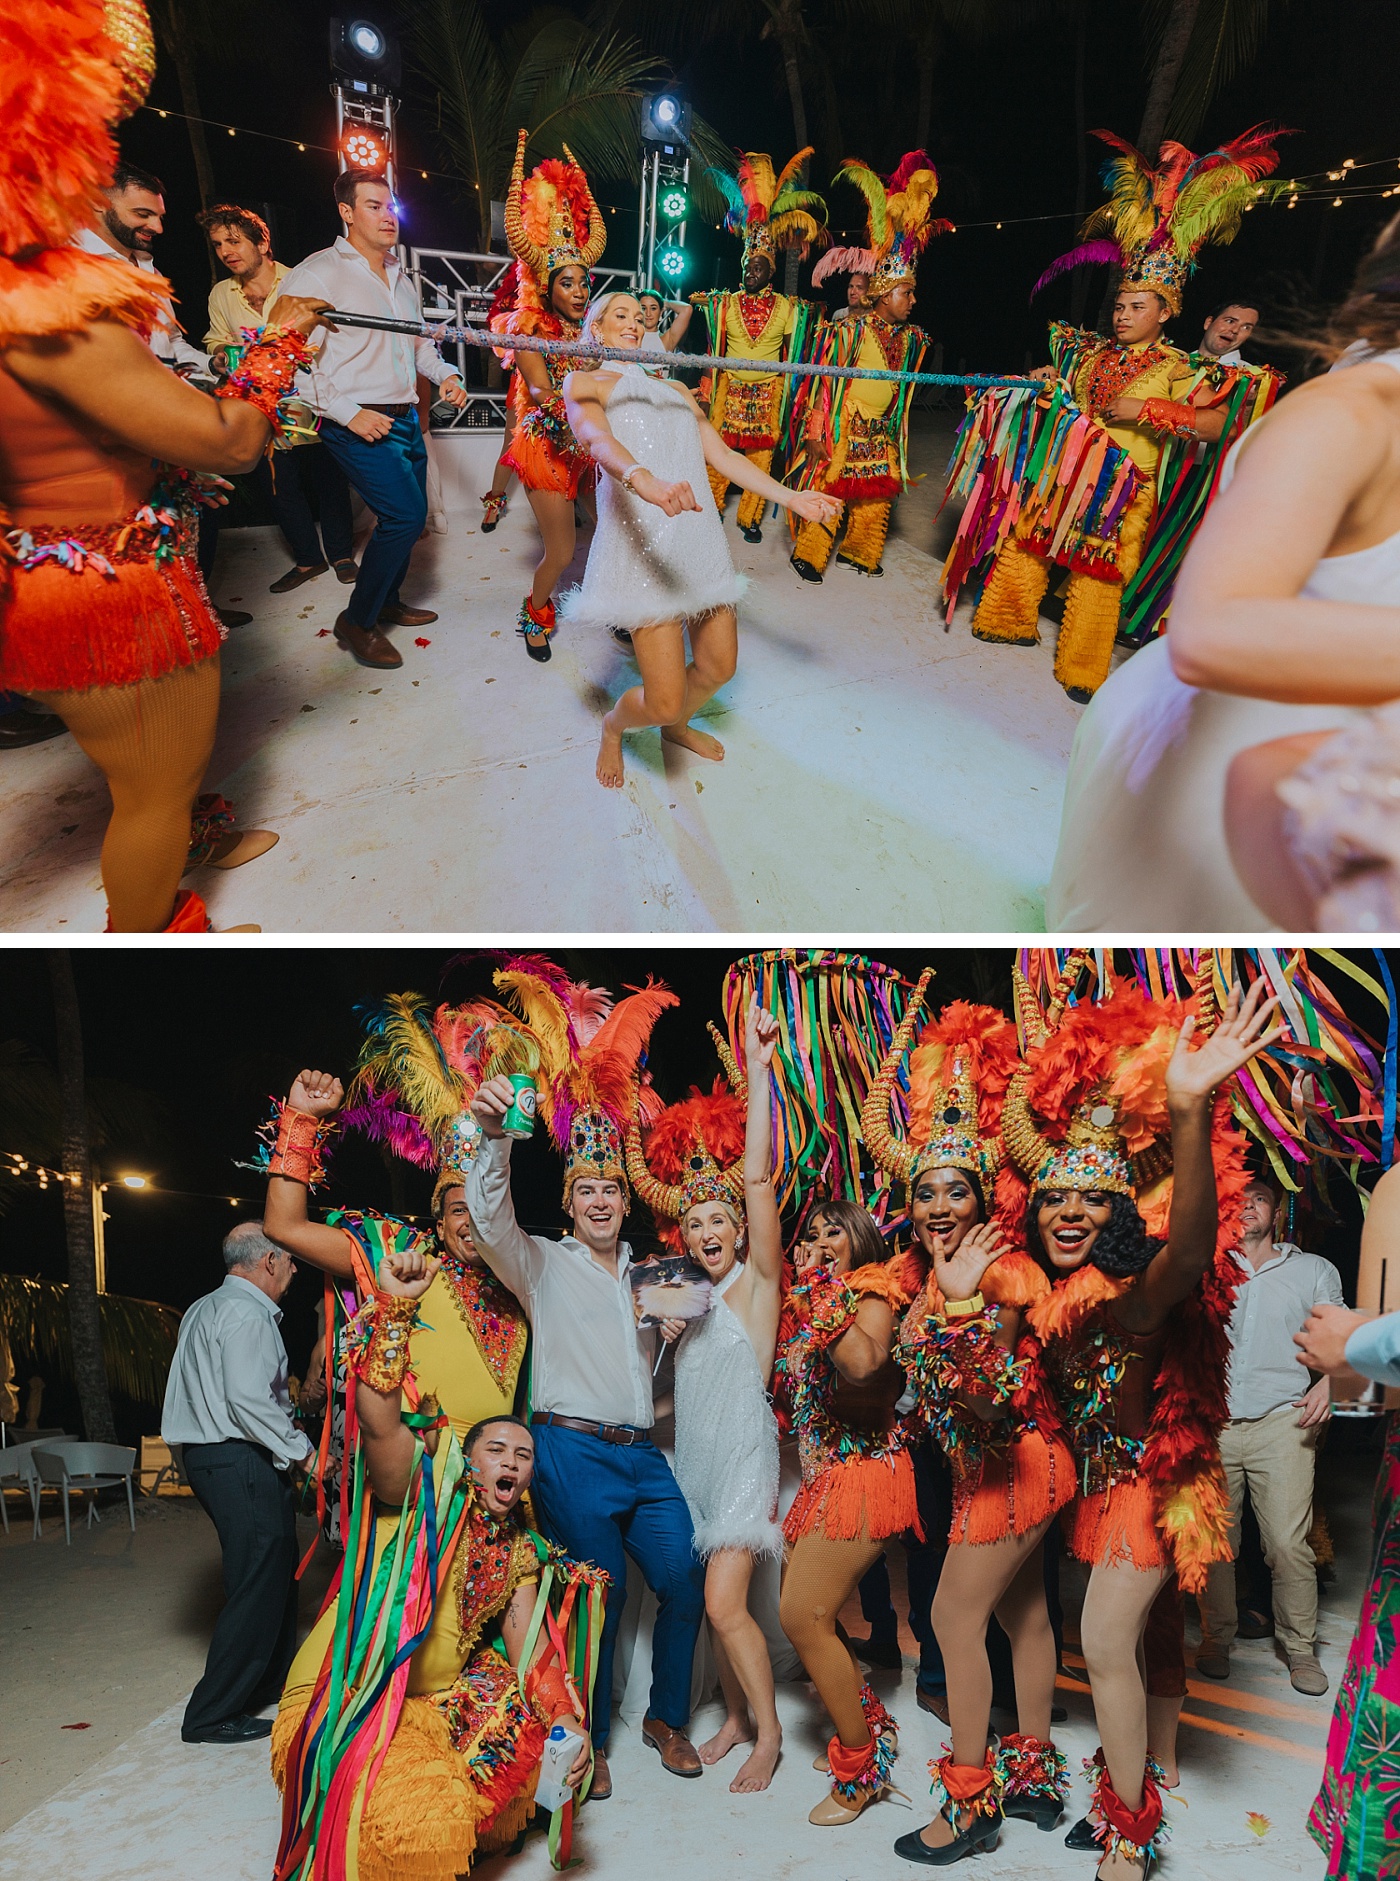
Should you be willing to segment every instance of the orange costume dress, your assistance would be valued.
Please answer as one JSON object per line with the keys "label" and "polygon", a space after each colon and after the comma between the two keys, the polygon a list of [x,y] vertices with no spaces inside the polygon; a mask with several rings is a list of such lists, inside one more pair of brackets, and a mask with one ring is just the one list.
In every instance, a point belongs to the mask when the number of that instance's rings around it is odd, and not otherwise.
{"label": "orange costume dress", "polygon": [[[1026,1533],[1048,1522],[1075,1494],[1074,1458],[1023,1314],[1049,1293],[1049,1281],[1034,1261],[1013,1246],[988,1268],[973,1299],[948,1304],[932,1273],[902,1322],[894,1353],[917,1395],[916,1416],[949,1458],[954,1482],[950,1544],[983,1545]],[[922,1174],[937,1169],[962,1171],[1013,1242],[1019,1238],[1025,1192],[1014,1171],[1006,1167],[1000,1132],[1002,1103],[1019,1060],[1015,1026],[996,1009],[955,1002],[921,1031],[909,1056],[909,1127],[903,1140],[891,1128],[891,1099],[931,975],[924,973],[862,1108],[862,1137],[879,1167],[902,1179],[911,1198]],[[948,1752],[934,1770],[950,1799],[989,1815],[1006,1802],[1013,1814],[1018,1800],[1061,1799],[1068,1785],[1064,1758],[1049,1741],[1013,1732],[1002,1737],[997,1755],[976,1766],[957,1765]],[[1022,1323],[1012,1351],[999,1340],[1003,1312],[1020,1312]],[[980,1415],[977,1405],[991,1405],[992,1415]]]}

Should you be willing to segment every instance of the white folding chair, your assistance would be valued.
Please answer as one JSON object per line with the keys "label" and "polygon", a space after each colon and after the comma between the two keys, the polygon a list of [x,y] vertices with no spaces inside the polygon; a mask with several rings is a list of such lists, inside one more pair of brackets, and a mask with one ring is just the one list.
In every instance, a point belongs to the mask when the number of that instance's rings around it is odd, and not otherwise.
{"label": "white folding chair", "polygon": [[37,1537],[40,1532],[39,1506],[42,1486],[33,1459],[33,1451],[42,1445],[52,1450],[79,1440],[65,1436],[60,1430],[48,1433],[26,1434],[25,1441],[9,1445],[0,1450],[0,1513],[5,1531],[9,1530],[8,1517],[4,1502],[4,1493],[7,1483],[24,1488],[29,1498],[33,1536]]}
{"label": "white folding chair", "polygon": [[72,1441],[58,1446],[38,1446],[32,1453],[34,1467],[41,1483],[59,1488],[62,1495],[66,1542],[71,1546],[70,1494],[77,1491],[87,1496],[87,1526],[100,1519],[96,1507],[96,1491],[125,1483],[131,1530],[135,1530],[132,1480],[138,1455],[134,1449],[118,1445]]}

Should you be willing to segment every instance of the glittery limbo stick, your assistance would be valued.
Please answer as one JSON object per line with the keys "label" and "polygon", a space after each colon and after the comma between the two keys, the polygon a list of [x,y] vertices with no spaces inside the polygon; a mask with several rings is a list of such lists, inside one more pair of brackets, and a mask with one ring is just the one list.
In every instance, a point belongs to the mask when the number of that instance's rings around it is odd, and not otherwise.
{"label": "glittery limbo stick", "polygon": [[[498,352],[533,351],[547,356],[580,358],[595,364],[605,359],[639,364],[640,348],[607,348],[577,340],[555,341],[532,335],[501,334],[463,325],[404,321],[331,309],[326,312],[326,320],[337,325],[396,333],[445,342],[456,342]],[[844,379],[985,387],[1025,387],[1043,390],[1041,381],[1020,377],[966,373],[925,373],[851,366],[833,366],[811,361],[762,360],[672,352],[668,363],[689,368]]]}

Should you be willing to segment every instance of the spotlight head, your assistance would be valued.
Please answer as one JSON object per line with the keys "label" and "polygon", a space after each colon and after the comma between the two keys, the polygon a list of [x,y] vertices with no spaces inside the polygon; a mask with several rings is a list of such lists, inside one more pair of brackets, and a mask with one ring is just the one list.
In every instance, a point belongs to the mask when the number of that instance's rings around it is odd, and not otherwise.
{"label": "spotlight head", "polygon": [[347,168],[381,172],[385,171],[388,160],[387,148],[382,138],[372,131],[362,126],[346,129],[340,140],[340,153]]}
{"label": "spotlight head", "polygon": [[674,90],[644,96],[641,102],[641,134],[644,142],[683,148],[688,146],[692,113],[690,103]]}
{"label": "spotlight head", "polygon": [[686,220],[689,212],[689,201],[687,189],[680,185],[671,185],[660,194],[658,205],[661,214],[670,222],[677,223]]}
{"label": "spotlight head", "polygon": [[338,78],[370,84],[385,92],[395,90],[401,82],[401,57],[397,39],[371,20],[363,17],[332,17],[329,28],[331,71]]}
{"label": "spotlight head", "polygon": [[678,247],[666,247],[657,251],[655,263],[657,270],[671,283],[678,281],[684,273],[686,264],[684,251]]}

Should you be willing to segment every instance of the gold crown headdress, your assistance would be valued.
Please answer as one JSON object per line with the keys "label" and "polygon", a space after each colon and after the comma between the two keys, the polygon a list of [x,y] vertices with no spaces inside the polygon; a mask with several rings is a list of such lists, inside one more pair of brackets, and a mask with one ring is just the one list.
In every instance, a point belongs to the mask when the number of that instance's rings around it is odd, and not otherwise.
{"label": "gold crown headdress", "polygon": [[1031,296],[1062,272],[1085,264],[1107,264],[1122,269],[1124,289],[1154,291],[1175,315],[1181,313],[1183,289],[1202,246],[1232,242],[1247,208],[1285,188],[1281,185],[1264,186],[1260,181],[1277,167],[1276,139],[1287,132],[1263,123],[1213,151],[1197,156],[1175,141],[1163,142],[1157,165],[1117,135],[1100,129],[1092,134],[1120,153],[1105,165],[1104,178],[1111,196],[1082,226],[1079,245],[1052,263],[1036,282]]}
{"label": "gold crown headdress", "polygon": [[891,1127],[891,1098],[905,1054],[910,1048],[932,969],[925,969],[861,1111],[863,1139],[877,1165],[911,1185],[924,1170],[940,1167],[961,1169],[978,1177],[987,1207],[992,1207],[994,1183],[1001,1163],[1000,1116],[1003,1098],[1018,1061],[1015,1027],[993,1007],[953,1002],[923,1028],[909,1055],[909,1130],[902,1140]]}
{"label": "gold crown headdress", "polygon": [[824,247],[831,239],[825,226],[826,204],[820,195],[799,185],[800,172],[814,150],[810,145],[797,153],[777,176],[770,156],[760,152],[741,152],[737,177],[715,166],[706,173],[726,198],[725,229],[743,238],[741,266],[745,268],[753,255],[760,254],[772,261],[778,249],[796,248],[804,258],[812,247]]}
{"label": "gold crown headdress", "polygon": [[848,158],[835,180],[852,182],[865,197],[867,208],[867,247],[832,248],[812,271],[815,286],[834,273],[862,272],[871,276],[868,297],[872,303],[901,282],[913,283],[919,256],[933,235],[952,232],[953,223],[929,214],[939,186],[937,173],[924,150],[909,151],[888,179],[883,179],[866,164]]}
{"label": "gold crown headdress", "polygon": [[624,1131],[643,1096],[638,1074],[654,1024],[663,1011],[680,1003],[669,989],[653,981],[615,1003],[608,992],[570,981],[557,964],[540,955],[509,958],[494,976],[496,986],[520,1010],[541,1050],[540,1104],[553,1142],[567,1154],[563,1197],[566,1207],[575,1182],[584,1176],[617,1182],[629,1202]]}
{"label": "gold crown headdress", "polygon": [[709,1093],[693,1088],[688,1097],[661,1110],[647,1126],[644,1140],[638,1115],[629,1121],[626,1137],[627,1170],[635,1191],[650,1208],[664,1239],[674,1242],[678,1225],[691,1208],[716,1199],[743,1210],[746,1088],[725,1041],[712,1023],[709,1027],[728,1080],[717,1078]]}
{"label": "gold crown headdress", "polygon": [[606,225],[584,174],[565,144],[563,159],[546,159],[525,179],[524,154],[529,132],[520,130],[505,206],[505,229],[508,245],[520,264],[520,290],[543,301],[551,276],[562,267],[577,264],[591,269],[602,256],[606,242]]}

